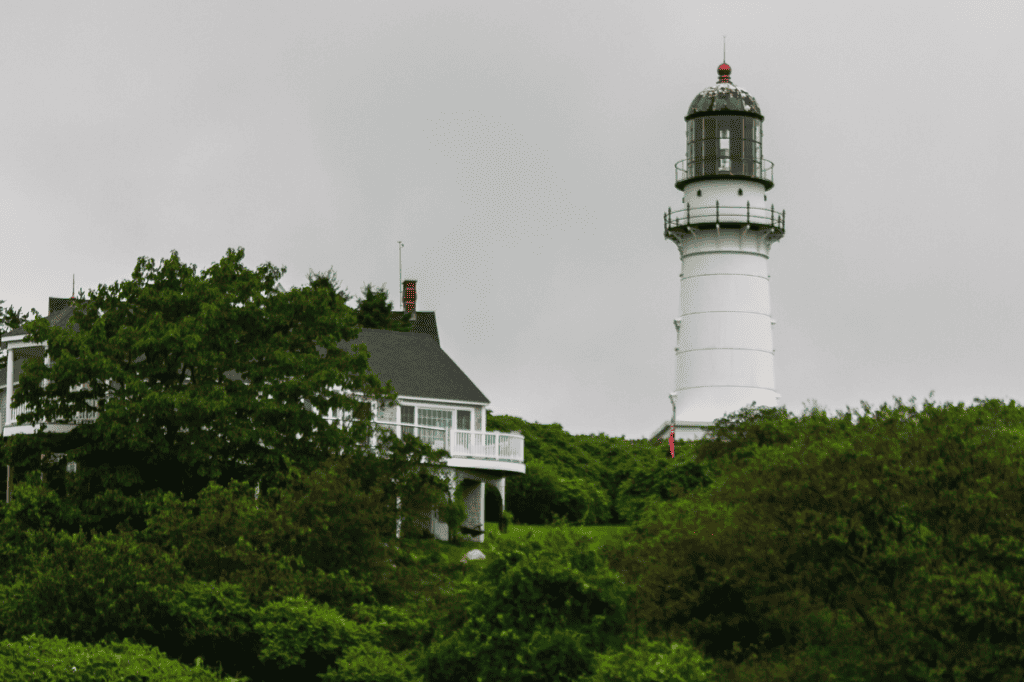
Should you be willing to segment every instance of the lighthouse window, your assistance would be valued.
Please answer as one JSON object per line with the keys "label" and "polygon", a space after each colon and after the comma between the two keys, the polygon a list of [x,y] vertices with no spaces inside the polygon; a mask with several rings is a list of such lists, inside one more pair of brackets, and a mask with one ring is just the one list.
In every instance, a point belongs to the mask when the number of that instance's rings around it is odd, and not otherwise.
{"label": "lighthouse window", "polygon": [[729,158],[730,150],[730,130],[727,128],[721,128],[719,131],[719,165],[718,170],[727,172],[731,170],[731,159]]}

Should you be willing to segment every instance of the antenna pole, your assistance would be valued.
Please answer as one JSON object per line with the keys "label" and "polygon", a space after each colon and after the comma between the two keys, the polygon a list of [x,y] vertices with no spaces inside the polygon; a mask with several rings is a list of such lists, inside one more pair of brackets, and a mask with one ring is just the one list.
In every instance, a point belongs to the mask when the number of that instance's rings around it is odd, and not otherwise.
{"label": "antenna pole", "polygon": [[401,254],[402,248],[404,245],[402,241],[398,241],[399,247],[399,285],[397,289],[400,295],[402,295],[402,273]]}
{"label": "antenna pole", "polygon": [[75,285],[74,272],[73,274],[73,282],[72,289],[71,298],[74,298],[75,294]]}
{"label": "antenna pole", "polygon": [[726,36],[723,35],[723,63],[726,63]]}

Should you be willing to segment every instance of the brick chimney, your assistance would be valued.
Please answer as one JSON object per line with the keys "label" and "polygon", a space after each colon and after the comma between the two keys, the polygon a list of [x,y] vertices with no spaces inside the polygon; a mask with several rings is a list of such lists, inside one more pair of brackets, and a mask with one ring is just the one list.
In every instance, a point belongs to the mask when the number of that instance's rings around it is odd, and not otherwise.
{"label": "brick chimney", "polygon": [[411,313],[411,320],[416,321],[416,280],[403,280],[403,299],[404,313]]}

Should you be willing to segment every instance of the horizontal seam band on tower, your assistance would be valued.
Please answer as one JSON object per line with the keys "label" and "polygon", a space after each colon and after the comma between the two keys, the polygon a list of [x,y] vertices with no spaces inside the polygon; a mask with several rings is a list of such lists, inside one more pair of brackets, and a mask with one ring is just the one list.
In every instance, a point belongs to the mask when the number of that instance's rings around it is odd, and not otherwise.
{"label": "horizontal seam band on tower", "polygon": [[757,256],[767,259],[769,258],[768,254],[764,254],[756,251],[726,250],[709,250],[707,251],[697,251],[681,255],[682,258],[692,257],[697,255],[718,254],[737,254]]}
{"label": "horizontal seam band on tower", "polygon": [[680,275],[680,279],[686,279],[699,277],[716,276],[726,276],[731,277],[740,276],[753,277],[766,280],[766,281],[770,278],[766,275],[755,275],[743,273],[704,273],[706,274],[692,275]]}
{"label": "horizontal seam band on tower", "polygon": [[677,387],[676,391],[681,391],[697,389],[712,388],[750,388],[770,391],[774,393],[778,392],[773,388],[760,386],[742,385],[722,385],[712,385],[690,386],[682,388]]}
{"label": "horizontal seam band on tower", "polygon": [[716,350],[742,350],[774,354],[774,349],[770,350],[742,347],[707,347],[705,348],[693,348],[685,350],[679,350],[678,353],[683,353],[699,351]]}
{"label": "horizontal seam band on tower", "polygon": [[770,313],[763,313],[752,311],[728,310],[713,310],[711,311],[700,311],[688,313],[682,313],[679,317],[701,314],[721,313],[732,314],[746,314],[763,316],[771,318]]}

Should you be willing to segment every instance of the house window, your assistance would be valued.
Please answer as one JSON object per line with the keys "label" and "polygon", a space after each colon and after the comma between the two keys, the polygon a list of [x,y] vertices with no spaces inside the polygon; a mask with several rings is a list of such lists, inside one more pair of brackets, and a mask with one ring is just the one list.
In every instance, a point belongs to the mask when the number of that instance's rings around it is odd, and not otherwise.
{"label": "house window", "polygon": [[422,408],[418,410],[418,425],[439,428],[450,429],[452,426],[452,412],[448,410],[426,409]]}
{"label": "house window", "polygon": [[[401,423],[410,425],[415,423],[414,416],[415,409],[414,406],[401,406]],[[410,426],[402,426],[401,431],[402,435],[414,435],[414,427]]]}
{"label": "house window", "polygon": [[457,413],[457,429],[467,431],[471,430],[471,412],[468,410],[459,410]]}

